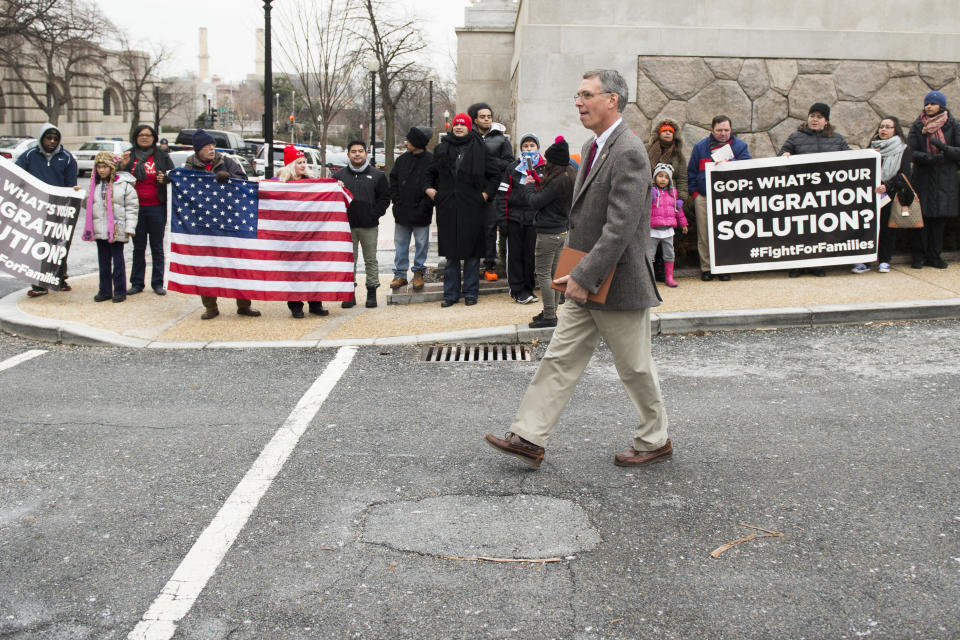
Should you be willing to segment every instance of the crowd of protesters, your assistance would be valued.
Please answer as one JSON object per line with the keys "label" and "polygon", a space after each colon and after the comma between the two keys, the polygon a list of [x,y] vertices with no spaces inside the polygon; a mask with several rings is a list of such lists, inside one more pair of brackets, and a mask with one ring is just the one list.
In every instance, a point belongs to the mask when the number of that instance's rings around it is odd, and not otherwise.
{"label": "crowd of protesters", "polygon": [[[406,151],[395,161],[389,176],[372,164],[364,143],[356,139],[347,145],[349,164],[332,176],[354,196],[347,210],[353,240],[354,266],[362,253],[367,307],[377,307],[376,292],[380,285],[377,244],[379,222],[392,204],[395,248],[392,288],[424,289],[430,224],[436,219],[439,255],[444,258],[442,307],[478,303],[480,279],[497,280],[497,260],[504,268],[511,298],[522,305],[542,300],[542,311],[532,318],[531,327],[556,327],[558,306],[564,298],[549,286],[569,229],[569,215],[577,174],[567,141],[559,137],[543,152],[539,135],[530,131],[519,136],[516,156],[488,104],[478,102],[452,119],[450,131],[428,152],[434,131],[419,125],[406,132]],[[118,159],[104,152],[95,157],[81,238],[97,242],[101,281],[95,300],[119,302],[146,289],[146,247],[151,247],[150,289],[165,296],[163,239],[166,226],[166,188],[173,165],[163,140],[150,125],[139,125],[132,134],[132,151]],[[907,213],[918,195],[924,227],[911,232],[911,268],[947,268],[942,252],[945,225],[960,206],[960,126],[950,113],[943,93],[933,90],[924,97],[922,110],[905,136],[898,118],[884,115],[867,145],[881,156],[880,193],[889,197],[882,208],[876,271],[889,273],[895,237],[888,223],[894,201]],[[650,260],[662,261],[664,284],[676,288],[674,234],[688,232],[688,218],[695,222],[701,280],[729,281],[731,275],[710,273],[705,176],[708,163],[751,159],[747,143],[734,135],[731,118],[717,114],[708,136],[697,142],[685,157],[678,122],[665,118],[654,125],[647,149],[652,174]],[[60,143],[61,131],[47,122],[38,132],[38,145],[18,158],[16,164],[47,184],[77,188],[77,161]],[[784,141],[778,156],[846,150],[851,148],[830,122],[830,106],[819,101],[810,107],[807,119]],[[185,169],[214,173],[219,181],[246,177],[240,165],[218,151],[210,134],[199,128],[193,136],[194,154],[186,158]],[[302,152],[291,145],[284,150],[284,165],[276,179],[287,182],[313,178]],[[203,320],[219,316],[217,298],[202,296]],[[132,239],[133,259],[128,287],[122,247]],[[259,317],[250,300],[237,299],[237,314]],[[790,277],[827,274],[823,267],[790,270]],[[329,313],[320,301],[309,301],[309,312],[322,317]],[[304,318],[302,301],[287,302],[293,318]],[[35,284],[27,294],[33,297],[46,294],[48,289]],[[853,273],[865,273],[873,268],[863,263],[853,266]],[[356,295],[341,303],[345,309],[356,305]],[[61,290],[70,290],[63,267]],[[410,242],[414,243],[414,259],[410,262]]]}

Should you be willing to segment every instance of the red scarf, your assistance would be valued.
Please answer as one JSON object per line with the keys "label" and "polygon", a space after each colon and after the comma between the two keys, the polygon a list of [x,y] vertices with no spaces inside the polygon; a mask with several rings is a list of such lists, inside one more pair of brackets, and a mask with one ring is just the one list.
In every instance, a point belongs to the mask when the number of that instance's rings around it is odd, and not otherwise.
{"label": "red scarf", "polygon": [[946,123],[949,113],[945,110],[932,117],[923,112],[921,115],[921,123],[923,124],[922,133],[927,136],[926,145],[928,153],[935,154],[941,153],[940,149],[931,144],[931,139],[936,139],[945,144],[945,138],[942,131],[942,126]]}

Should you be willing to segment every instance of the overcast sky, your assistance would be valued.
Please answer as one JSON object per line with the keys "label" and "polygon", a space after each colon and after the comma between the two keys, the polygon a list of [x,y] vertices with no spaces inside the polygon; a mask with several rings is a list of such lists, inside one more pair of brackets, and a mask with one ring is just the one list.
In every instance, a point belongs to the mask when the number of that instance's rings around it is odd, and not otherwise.
{"label": "overcast sky", "polygon": [[[210,72],[226,80],[239,80],[254,72],[255,29],[263,26],[263,0],[170,0],[146,3],[127,0],[95,0],[113,22],[125,30],[134,40],[142,42],[137,48],[150,49],[150,43],[164,44],[175,51],[175,57],[164,71],[164,75],[177,75],[198,69],[198,28],[207,26],[210,58]],[[463,25],[464,8],[468,5],[468,0],[390,0],[392,4],[422,19],[427,40],[429,61],[441,76],[452,77],[456,48],[454,28]],[[277,7],[289,2],[313,2],[317,0],[274,0],[272,17],[276,34]],[[280,70],[280,58],[274,50],[274,70]]]}

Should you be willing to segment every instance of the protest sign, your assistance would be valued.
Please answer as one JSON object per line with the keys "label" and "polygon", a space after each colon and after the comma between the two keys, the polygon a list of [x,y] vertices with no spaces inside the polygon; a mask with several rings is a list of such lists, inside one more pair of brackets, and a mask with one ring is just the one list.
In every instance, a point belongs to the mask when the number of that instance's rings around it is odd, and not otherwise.
{"label": "protest sign", "polygon": [[56,187],[47,184],[29,174],[5,158],[0,158],[0,258],[0,269],[23,281],[47,288],[59,289],[63,283],[62,277],[66,270],[66,261],[84,193],[69,187]]}
{"label": "protest sign", "polygon": [[880,156],[872,149],[766,158],[706,165],[708,226],[711,271],[718,274],[870,262],[876,259],[879,227],[879,205],[875,187],[879,185]]}

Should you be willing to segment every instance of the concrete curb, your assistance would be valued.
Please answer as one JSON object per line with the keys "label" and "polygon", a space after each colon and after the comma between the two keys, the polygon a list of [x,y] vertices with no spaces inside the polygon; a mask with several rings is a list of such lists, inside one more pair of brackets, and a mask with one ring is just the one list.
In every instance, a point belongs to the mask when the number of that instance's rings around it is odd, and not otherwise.
{"label": "concrete curb", "polygon": [[[203,341],[189,342],[151,341],[122,335],[112,331],[91,327],[78,322],[53,320],[28,314],[19,309],[18,304],[28,289],[22,289],[0,299],[0,330],[39,341],[76,345],[106,345],[133,348],[168,349],[308,348],[326,349],[347,346],[422,346],[443,343],[471,344],[478,343],[516,344],[534,341],[549,342],[554,329],[530,329],[525,324],[401,336],[328,340],[232,341]],[[651,331],[653,335],[683,334],[698,331],[716,331],[808,327],[890,321],[927,320],[960,318],[960,298],[945,299],[756,309],[661,313],[651,313]]]}

